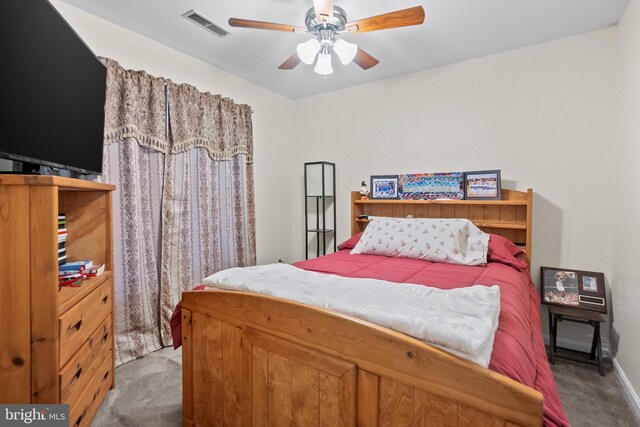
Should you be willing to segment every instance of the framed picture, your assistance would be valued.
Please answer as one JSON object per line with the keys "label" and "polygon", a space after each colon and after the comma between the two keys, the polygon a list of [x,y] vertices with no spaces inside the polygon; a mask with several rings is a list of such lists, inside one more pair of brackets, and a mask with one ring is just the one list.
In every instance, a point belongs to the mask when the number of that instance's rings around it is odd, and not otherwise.
{"label": "framed picture", "polygon": [[399,194],[398,187],[398,175],[376,175],[370,177],[370,199],[397,199]]}
{"label": "framed picture", "polygon": [[399,176],[399,198],[406,200],[462,199],[464,199],[464,172],[450,172],[448,173],[405,174]]}
{"label": "framed picture", "polygon": [[541,288],[541,295],[542,303],[558,305],[590,310],[606,314],[607,310],[604,274],[600,272],[595,272],[547,267],[541,267],[541,275],[542,279]]}
{"label": "framed picture", "polygon": [[485,171],[464,172],[464,187],[465,199],[470,200],[501,200],[501,175],[500,170],[489,170]]}

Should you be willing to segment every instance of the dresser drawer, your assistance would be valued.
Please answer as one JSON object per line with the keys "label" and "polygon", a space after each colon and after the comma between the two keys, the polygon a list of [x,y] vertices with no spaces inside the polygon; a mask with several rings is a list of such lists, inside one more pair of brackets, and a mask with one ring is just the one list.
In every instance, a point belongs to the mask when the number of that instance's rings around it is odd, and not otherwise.
{"label": "dresser drawer", "polygon": [[75,404],[71,405],[70,412],[69,427],[84,426],[90,426],[93,419],[113,382],[113,353],[109,352],[105,358],[100,364],[96,373],[91,379],[88,385],[83,391],[79,400]]}
{"label": "dresser drawer", "polygon": [[113,339],[111,327],[112,317],[108,316],[107,318],[70,359],[67,363],[60,371],[60,399],[61,403],[72,403],[77,401],[82,391],[87,385],[99,367],[101,362],[113,348]]}
{"label": "dresser drawer", "polygon": [[60,355],[60,368],[64,366],[70,358],[96,330],[112,312],[113,302],[113,280],[111,279],[101,284],[97,288],[59,317]]}

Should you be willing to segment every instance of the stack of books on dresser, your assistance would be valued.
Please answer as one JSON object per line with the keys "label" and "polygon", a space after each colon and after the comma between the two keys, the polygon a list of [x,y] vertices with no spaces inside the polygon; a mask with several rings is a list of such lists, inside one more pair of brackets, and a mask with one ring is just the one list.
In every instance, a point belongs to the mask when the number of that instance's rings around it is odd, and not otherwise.
{"label": "stack of books on dresser", "polygon": [[85,279],[88,278],[97,276],[103,273],[105,269],[105,264],[94,265],[92,260],[81,260],[65,263],[59,266],[59,282],[60,286],[78,286],[82,285]]}
{"label": "stack of books on dresser", "polygon": [[66,254],[65,243],[67,238],[66,219],[65,214],[58,214],[58,230],[57,234],[58,240],[58,265],[63,265],[66,261]]}

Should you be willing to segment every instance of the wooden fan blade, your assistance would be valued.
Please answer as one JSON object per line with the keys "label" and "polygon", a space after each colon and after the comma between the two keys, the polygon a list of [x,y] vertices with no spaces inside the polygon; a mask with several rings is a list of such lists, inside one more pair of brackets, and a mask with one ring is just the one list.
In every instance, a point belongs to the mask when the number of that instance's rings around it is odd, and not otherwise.
{"label": "wooden fan blade", "polygon": [[313,1],[317,19],[320,22],[326,22],[333,17],[333,12],[334,0],[315,0]]}
{"label": "wooden fan blade", "polygon": [[363,69],[366,70],[372,68],[380,62],[378,60],[363,50],[359,48],[358,49],[357,53],[353,61]]}
{"label": "wooden fan blade", "polygon": [[415,7],[388,13],[360,20],[347,24],[346,27],[350,32],[366,32],[408,26],[423,24],[425,19],[425,13],[422,6],[417,6]]}
{"label": "wooden fan blade", "polygon": [[295,68],[301,61],[297,53],[295,53],[290,57],[278,67],[279,69],[284,70],[291,70]]}
{"label": "wooden fan blade", "polygon": [[254,29],[271,30],[287,32],[302,32],[306,31],[306,29],[299,27],[292,26],[290,25],[251,20],[234,18],[230,18],[228,22],[230,26],[235,27],[251,28]]}

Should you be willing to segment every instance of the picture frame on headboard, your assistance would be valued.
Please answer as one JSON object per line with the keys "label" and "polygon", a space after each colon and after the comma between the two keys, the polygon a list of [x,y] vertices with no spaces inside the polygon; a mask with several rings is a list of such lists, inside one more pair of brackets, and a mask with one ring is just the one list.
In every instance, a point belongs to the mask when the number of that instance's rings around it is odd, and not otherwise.
{"label": "picture frame on headboard", "polygon": [[405,200],[460,200],[464,199],[464,172],[447,172],[445,173],[435,173],[405,174],[399,175],[399,198]]}
{"label": "picture frame on headboard", "polygon": [[464,191],[466,200],[501,200],[501,170],[487,170],[483,171],[464,172]]}
{"label": "picture frame on headboard", "polygon": [[370,193],[369,195],[371,199],[398,199],[399,195],[398,184],[398,175],[374,175],[370,177]]}

